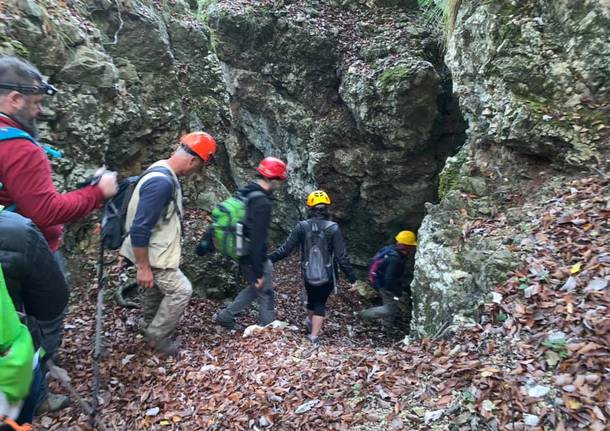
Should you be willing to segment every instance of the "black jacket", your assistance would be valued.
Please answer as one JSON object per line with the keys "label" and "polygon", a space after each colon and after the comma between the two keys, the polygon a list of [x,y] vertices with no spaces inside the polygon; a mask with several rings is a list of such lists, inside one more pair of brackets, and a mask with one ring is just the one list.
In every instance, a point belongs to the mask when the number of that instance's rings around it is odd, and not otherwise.
{"label": "black jacket", "polygon": [[[353,283],[357,280],[347,253],[344,240],[338,224],[335,223],[328,228],[326,232],[330,231],[332,240],[329,243],[329,255],[334,254],[335,261],[344,272],[350,283]],[[291,232],[285,243],[270,255],[269,257],[272,262],[278,261],[289,255],[299,244],[301,248],[301,261],[306,256],[304,251],[307,228],[306,223],[310,220],[325,220],[319,216],[315,216],[308,220],[299,222]]]}
{"label": "black jacket", "polygon": [[406,256],[397,251],[396,253],[388,254],[380,269],[383,273],[383,285],[379,288],[387,290],[398,296],[402,296],[402,286],[401,279],[404,273],[406,264]]}
{"label": "black jacket", "polygon": [[27,315],[32,316],[39,320],[51,320],[59,316],[66,306],[68,301],[68,288],[66,280],[45,239],[30,219],[25,218],[18,214],[2,210],[0,214],[0,260],[9,292],[18,310],[23,307]]}
{"label": "black jacket", "polygon": [[267,243],[271,218],[272,203],[270,197],[270,193],[266,192],[257,182],[251,182],[237,191],[246,197],[250,192],[259,191],[264,195],[250,197],[247,207],[247,215],[245,229],[245,234],[249,241],[249,250],[248,254],[240,259],[241,269],[248,282],[253,283],[259,278],[263,277],[263,265],[266,260],[267,250]]}
{"label": "black jacket", "polygon": [[383,283],[379,288],[390,291],[394,295],[400,297],[403,293],[403,287],[409,285],[412,278],[412,273],[407,274],[405,282],[403,282],[403,277],[406,267],[413,268],[414,264],[414,259],[416,248],[414,247],[407,247],[403,254],[398,249],[395,244],[394,247],[395,253],[388,254],[379,270],[383,275]]}

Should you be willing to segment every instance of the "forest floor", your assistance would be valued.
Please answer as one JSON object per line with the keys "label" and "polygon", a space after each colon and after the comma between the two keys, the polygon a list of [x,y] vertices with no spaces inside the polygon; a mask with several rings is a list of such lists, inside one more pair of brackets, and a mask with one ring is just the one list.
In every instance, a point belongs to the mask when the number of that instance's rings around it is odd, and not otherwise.
{"label": "forest floor", "polygon": [[[162,358],[149,352],[138,330],[139,310],[119,307],[107,300],[104,321],[104,356],[101,361],[101,419],[108,429],[123,430],[306,430],[310,429],[363,430],[605,430],[610,428],[610,249],[610,181],[596,176],[570,182],[535,207],[528,208],[532,221],[528,240],[513,247],[522,247],[528,257],[506,282],[498,286],[482,309],[482,323],[461,329],[449,340],[409,340],[402,329],[387,335],[380,326],[361,322],[356,313],[367,305],[343,285],[329,303],[330,311],[320,347],[312,353],[303,328],[302,288],[296,260],[278,263],[274,283],[277,294],[278,318],[289,326],[264,330],[249,337],[214,326],[213,314],[223,305],[217,301],[193,298],[177,330],[184,348],[177,358]],[[96,288],[92,278],[73,280],[72,304],[60,359],[77,390],[90,400],[92,381]],[[37,419],[35,429],[89,430],[88,419],[73,400],[70,408]],[[255,308],[239,317],[245,325],[257,323]],[[478,224],[478,229],[495,229],[492,220]],[[54,382],[52,389],[63,392]]]}

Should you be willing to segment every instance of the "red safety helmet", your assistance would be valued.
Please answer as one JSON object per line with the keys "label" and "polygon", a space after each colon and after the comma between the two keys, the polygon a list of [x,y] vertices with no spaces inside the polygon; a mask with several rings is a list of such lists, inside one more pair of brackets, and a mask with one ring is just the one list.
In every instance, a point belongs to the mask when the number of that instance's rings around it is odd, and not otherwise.
{"label": "red safety helmet", "polygon": [[212,162],[215,152],[216,154],[217,146],[215,139],[207,133],[203,132],[193,132],[182,136],[180,139],[180,143],[190,152],[202,159],[204,162],[208,163]]}
{"label": "red safety helmet", "polygon": [[256,169],[262,176],[268,179],[275,179],[286,180],[287,176],[287,167],[286,163],[281,160],[277,158],[271,157],[265,157],[260,163]]}

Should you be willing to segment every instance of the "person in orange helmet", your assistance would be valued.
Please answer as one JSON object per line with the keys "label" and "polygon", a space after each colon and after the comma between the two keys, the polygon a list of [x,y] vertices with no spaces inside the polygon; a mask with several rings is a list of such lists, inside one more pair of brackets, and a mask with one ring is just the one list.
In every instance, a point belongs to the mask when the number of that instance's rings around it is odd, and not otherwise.
{"label": "person in orange helmet", "polygon": [[259,306],[259,322],[262,327],[273,322],[276,318],[275,305],[275,296],[272,285],[273,266],[267,255],[267,243],[271,220],[272,208],[272,193],[282,187],[288,176],[288,165],[283,161],[274,157],[265,157],[256,168],[257,175],[256,179],[238,189],[238,193],[247,199],[245,228],[249,243],[247,255],[241,257],[239,262],[240,270],[249,285],[242,289],[233,301],[223,309],[216,313],[214,319],[217,324],[229,330],[241,330],[244,326],[234,320],[236,316],[247,308],[256,300]]}
{"label": "person in orange helmet", "polygon": [[182,193],[178,177],[194,174],[213,163],[217,147],[215,139],[209,134],[202,132],[192,132],[181,137],[179,147],[169,159],[158,161],[149,167],[141,176],[135,187],[128,205],[125,228],[128,233],[120,249],[120,254],[137,267],[136,281],[145,291],[143,303],[144,319],[144,336],[153,350],[165,355],[178,353],[179,345],[173,337],[173,333],[190,299],[192,292],[191,283],[181,271],[179,267],[181,256]]}

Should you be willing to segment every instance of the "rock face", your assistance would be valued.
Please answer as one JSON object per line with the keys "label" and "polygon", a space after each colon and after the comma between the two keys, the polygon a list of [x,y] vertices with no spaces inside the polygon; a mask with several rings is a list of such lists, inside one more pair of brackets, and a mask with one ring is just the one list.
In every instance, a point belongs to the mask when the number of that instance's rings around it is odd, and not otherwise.
{"label": "rock face", "polygon": [[469,138],[480,145],[506,145],[520,153],[577,164],[600,161],[600,146],[607,146],[603,126],[608,116],[597,105],[607,101],[610,93],[610,65],[607,60],[610,53],[610,11],[607,0],[568,0],[555,2],[533,1],[497,2],[481,5],[468,1],[463,1],[459,12],[458,23],[448,49],[447,62],[453,73],[456,93],[460,98],[464,113],[470,123]]}
{"label": "rock face", "polygon": [[[417,227],[423,215],[423,203],[435,200],[439,173],[447,155],[460,145],[464,126],[451,93],[451,82],[440,58],[437,40],[413,9],[414,1],[337,2],[330,4],[316,0],[254,6],[247,2],[212,2],[205,15],[195,2],[176,1],[164,6],[154,1],[125,1],[118,4],[108,0],[39,3],[13,0],[0,3],[1,53],[22,55],[38,66],[62,92],[48,103],[42,125],[42,137],[62,150],[67,157],[54,166],[59,187],[70,190],[94,168],[104,163],[126,175],[137,173],[152,162],[169,154],[184,131],[203,128],[215,134],[223,148],[218,169],[209,172],[208,181],[184,181],[189,206],[209,210],[238,185],[252,177],[254,167],[263,156],[274,155],[288,160],[291,173],[286,189],[277,195],[274,225],[285,233],[304,213],[304,199],[315,187],[328,190],[334,201],[334,213],[343,226],[354,261],[364,266],[374,251],[400,229]],[[209,280],[188,251],[184,267],[201,286],[218,284],[219,280]],[[94,243],[85,226],[74,226],[67,245],[89,247]],[[211,294],[202,286],[199,293]]]}
{"label": "rock face", "polygon": [[[48,99],[41,125],[43,141],[48,141],[63,151],[64,159],[55,163],[56,183],[61,189],[71,189],[96,167],[105,164],[125,175],[137,174],[153,161],[168,156],[177,144],[177,138],[187,130],[203,128],[219,136],[221,143],[229,121],[228,99],[219,63],[212,49],[209,29],[195,18],[187,3],[178,0],[165,10],[156,2],[122,1],[117,11],[115,1],[36,2],[23,0],[0,2],[0,53],[20,55],[38,66],[61,91],[56,97]],[[189,202],[217,202],[225,193],[216,181],[186,180],[185,189]],[[85,226],[73,226],[67,245],[72,248],[96,246]],[[206,294],[206,286],[214,286],[214,279],[199,283],[200,293]],[[223,178],[228,185],[222,166],[208,176]]]}
{"label": "rock face", "polygon": [[43,7],[28,1],[9,1],[3,10],[2,33],[6,39],[2,45],[2,53],[22,55],[37,65],[62,91],[56,99],[49,99],[44,124],[44,137],[56,143],[66,154],[66,162],[57,170],[69,187],[81,179],[85,169],[105,163],[124,172],[136,172],[154,160],[171,152],[180,133],[190,127],[201,126],[217,131],[226,119],[226,95],[218,63],[210,47],[209,30],[191,17],[185,3],[178,2],[171,14],[153,5],[141,2],[124,2],[119,13],[112,1],[74,2],[68,7],[59,2]]}
{"label": "rock face", "polygon": [[336,8],[324,2],[285,2],[284,6],[253,6],[246,2],[217,2],[208,11],[208,19],[216,35],[217,49],[230,95],[235,140],[227,145],[232,172],[240,183],[263,154],[281,156],[288,160],[290,172],[287,188],[276,204],[276,221],[284,230],[302,216],[305,196],[317,187],[327,190],[334,201],[333,210],[348,239],[348,246],[357,263],[365,264],[375,250],[400,229],[417,227],[423,215],[423,203],[436,199],[437,175],[447,155],[460,144],[464,127],[450,93],[449,80],[438,58],[438,43],[417,16],[403,10],[355,8],[345,2]]}
{"label": "rock face", "polygon": [[480,2],[464,0],[460,6],[455,29],[449,41],[446,59],[454,80],[454,89],[469,125],[467,143],[456,156],[450,158],[440,177],[440,205],[431,206],[419,232],[419,244],[413,284],[413,329],[420,337],[446,334],[452,326],[474,321],[478,307],[490,292],[518,263],[520,257],[512,255],[510,244],[535,240],[528,237],[527,206],[542,198],[539,192],[550,184],[589,166],[603,169],[608,167],[610,72],[610,10],[607,0],[542,2],[544,1]]}

